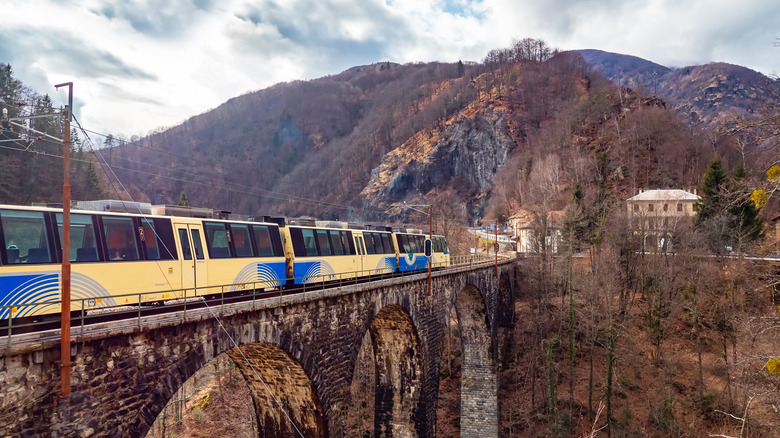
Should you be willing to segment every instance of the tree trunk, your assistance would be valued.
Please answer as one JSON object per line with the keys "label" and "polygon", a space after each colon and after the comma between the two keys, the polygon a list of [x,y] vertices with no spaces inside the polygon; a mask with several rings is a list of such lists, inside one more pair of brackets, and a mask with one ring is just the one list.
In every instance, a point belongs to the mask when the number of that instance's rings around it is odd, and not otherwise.
{"label": "tree trunk", "polygon": [[612,396],[613,384],[615,357],[616,335],[611,321],[610,320],[608,331],[608,361],[606,391],[606,398],[607,410],[606,414],[607,424],[607,435],[611,438],[612,434]]}
{"label": "tree trunk", "polygon": [[696,332],[697,344],[698,366],[698,383],[697,381],[699,401],[703,399],[703,368],[702,353],[701,330],[701,325],[700,327],[698,312],[696,312],[695,318]]}

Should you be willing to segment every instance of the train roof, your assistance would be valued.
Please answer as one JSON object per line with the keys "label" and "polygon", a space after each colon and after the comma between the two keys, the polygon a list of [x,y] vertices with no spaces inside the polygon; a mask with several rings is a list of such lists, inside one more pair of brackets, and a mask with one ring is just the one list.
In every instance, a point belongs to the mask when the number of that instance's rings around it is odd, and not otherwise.
{"label": "train roof", "polygon": [[[247,219],[243,220],[238,219],[203,217],[183,216],[156,214],[153,212],[148,213],[107,211],[89,209],[71,208],[71,214],[95,214],[116,216],[135,217],[162,218],[174,220],[181,219],[191,219],[231,223],[259,224],[279,226],[277,223]],[[0,204],[0,209],[48,212],[61,213],[62,207],[37,206],[25,206],[5,204]]]}

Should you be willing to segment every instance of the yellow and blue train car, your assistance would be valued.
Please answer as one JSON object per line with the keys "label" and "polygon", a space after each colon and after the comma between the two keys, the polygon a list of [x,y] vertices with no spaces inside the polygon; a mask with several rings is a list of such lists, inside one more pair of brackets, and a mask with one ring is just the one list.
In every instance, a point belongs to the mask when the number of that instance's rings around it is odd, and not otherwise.
{"label": "yellow and blue train car", "polygon": [[[427,269],[428,258],[423,254],[425,235],[417,232],[391,232],[391,228],[375,227],[356,229],[295,225],[287,225],[282,221],[256,222],[160,215],[76,210],[70,215],[71,308],[72,312],[119,305],[133,305],[222,293],[241,293],[245,290],[267,290],[310,283],[422,270]],[[0,319],[36,317],[60,312],[63,218],[62,209],[0,205]],[[433,268],[449,266],[449,253],[443,236],[433,236]]]}
{"label": "yellow and blue train car", "polygon": [[370,230],[353,230],[353,235],[355,240],[359,258],[359,270],[361,276],[372,275],[392,274],[397,271],[398,261],[397,252],[392,234],[387,228],[377,228]]}
{"label": "yellow and blue train car", "polygon": [[424,234],[405,232],[393,232],[398,252],[398,272],[406,272],[420,270],[428,269],[428,258],[424,253],[424,244],[426,237]]}
{"label": "yellow and blue train car", "polygon": [[448,267],[450,264],[450,253],[444,236],[438,235],[433,235],[431,239],[432,241],[432,268],[437,269]]}
{"label": "yellow and blue train car", "polygon": [[[177,236],[182,247],[183,258],[188,261],[191,257],[189,244],[194,251],[196,265],[201,263],[205,265],[205,280],[198,283],[210,285],[207,290],[198,290],[198,295],[233,292],[250,289],[257,289],[261,290],[279,288],[286,283],[286,260],[277,224],[204,219],[195,220],[195,224],[176,223]],[[203,242],[198,242],[201,233],[203,237]],[[195,272],[196,276],[203,273]]]}
{"label": "yellow and blue train car", "polygon": [[[285,259],[277,224],[227,221],[208,221],[193,218],[82,211],[75,211],[70,215],[71,311],[89,310],[93,308],[161,301],[209,293],[235,291],[244,288],[264,288],[281,286],[286,276]],[[63,215],[60,209],[0,205],[0,319],[33,317],[60,312]]]}
{"label": "yellow and blue train car", "polygon": [[288,278],[296,285],[353,278],[359,275],[360,267],[352,230],[311,226],[295,226],[289,225],[282,227],[285,251],[288,256]]}

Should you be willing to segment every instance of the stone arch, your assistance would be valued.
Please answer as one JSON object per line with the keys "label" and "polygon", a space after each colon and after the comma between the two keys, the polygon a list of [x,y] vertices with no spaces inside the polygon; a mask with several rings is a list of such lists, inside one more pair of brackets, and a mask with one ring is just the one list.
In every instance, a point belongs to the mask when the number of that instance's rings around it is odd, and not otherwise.
{"label": "stone arch", "polygon": [[422,348],[415,325],[407,311],[397,304],[389,304],[376,314],[369,326],[369,332],[372,339],[375,370],[374,433],[374,437],[418,437],[418,412],[423,379],[422,360]]}
{"label": "stone arch", "polygon": [[[250,322],[251,318],[245,315],[237,320],[225,321],[229,337],[218,323],[206,329],[204,325],[188,324],[176,327],[176,335],[186,338],[198,338],[197,331],[211,334],[200,337],[201,341],[175,356],[177,360],[167,365],[154,388],[152,397],[141,410],[142,421],[130,426],[132,436],[145,436],[159,414],[184,383],[200,369],[222,353],[226,353],[240,370],[252,392],[258,425],[261,429],[266,418],[275,419],[274,415],[267,415],[262,406],[270,407],[252,384],[262,385],[244,360],[237,348],[247,349],[250,354],[244,353],[248,358],[257,357],[252,366],[257,370],[259,365],[266,367],[264,361],[269,360],[276,366],[289,370],[299,384],[305,380],[311,389],[309,398],[302,395],[308,390],[300,389],[285,409],[294,413],[291,417],[300,425],[302,418],[305,425],[301,431],[307,437],[328,436],[327,424],[319,395],[323,385],[319,378],[321,374],[307,349],[288,333],[273,324]],[[260,429],[262,437],[299,437],[296,431],[290,427],[291,434],[282,426],[271,426],[267,434]],[[283,376],[280,381],[277,375],[264,376],[259,374],[263,381],[275,384],[285,381]],[[275,404],[280,415],[284,416]],[[234,347],[235,341],[240,347]],[[316,424],[315,429],[310,426]]]}
{"label": "stone arch", "polygon": [[498,386],[495,350],[487,309],[481,293],[474,285],[467,285],[456,295],[454,304],[459,323],[462,353],[461,378],[461,410],[460,423],[461,437],[498,436],[498,405],[497,394]]}
{"label": "stone arch", "polygon": [[260,436],[271,438],[296,437],[302,435],[306,437],[328,437],[327,424],[322,406],[314,384],[300,363],[278,346],[263,341],[232,348],[226,352],[236,364],[246,380],[252,394]]}

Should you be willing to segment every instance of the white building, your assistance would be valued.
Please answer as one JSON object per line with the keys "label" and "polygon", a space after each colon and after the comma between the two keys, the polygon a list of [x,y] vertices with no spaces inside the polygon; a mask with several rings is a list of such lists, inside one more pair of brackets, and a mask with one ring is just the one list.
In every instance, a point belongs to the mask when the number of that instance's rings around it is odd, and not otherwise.
{"label": "white building", "polygon": [[655,248],[661,250],[670,250],[670,237],[681,221],[690,221],[692,217],[696,215],[695,205],[702,199],[694,193],[678,189],[669,189],[665,190],[656,189],[643,191],[627,200],[628,215],[632,218],[633,225],[636,233],[640,235],[643,243],[643,247],[648,249]]}

